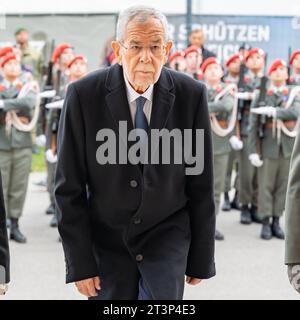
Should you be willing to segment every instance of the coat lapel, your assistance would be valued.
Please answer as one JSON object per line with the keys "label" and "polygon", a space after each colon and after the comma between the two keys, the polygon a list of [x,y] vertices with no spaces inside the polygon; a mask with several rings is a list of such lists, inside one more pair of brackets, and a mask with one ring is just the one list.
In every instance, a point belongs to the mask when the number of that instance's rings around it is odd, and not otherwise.
{"label": "coat lapel", "polygon": [[165,127],[169,115],[172,109],[175,99],[175,95],[170,91],[174,88],[173,83],[171,76],[166,68],[163,67],[162,70],[161,75],[158,81],[154,86],[153,98],[153,102],[150,123],[150,129],[161,129]]}

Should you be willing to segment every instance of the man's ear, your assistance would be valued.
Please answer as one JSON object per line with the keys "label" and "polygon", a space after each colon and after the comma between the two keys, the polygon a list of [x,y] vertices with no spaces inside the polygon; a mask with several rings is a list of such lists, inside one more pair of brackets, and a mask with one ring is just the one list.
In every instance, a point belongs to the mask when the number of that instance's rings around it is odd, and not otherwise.
{"label": "man's ear", "polygon": [[119,41],[112,41],[111,44],[111,46],[113,50],[118,63],[120,64],[118,65],[122,65],[122,57],[120,51],[120,46],[118,42]]}
{"label": "man's ear", "polygon": [[165,54],[163,63],[165,64],[168,60],[171,48],[172,48],[173,44],[174,43],[170,40],[169,40],[166,45],[166,52]]}

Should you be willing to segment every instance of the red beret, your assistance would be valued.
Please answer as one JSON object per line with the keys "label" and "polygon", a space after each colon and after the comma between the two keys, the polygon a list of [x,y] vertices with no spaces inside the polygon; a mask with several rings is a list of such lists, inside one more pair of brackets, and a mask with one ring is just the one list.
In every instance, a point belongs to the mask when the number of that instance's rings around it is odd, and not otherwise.
{"label": "red beret", "polygon": [[75,55],[74,57],[69,63],[67,67],[70,68],[75,61],[80,60],[84,61],[86,63],[88,62],[87,58],[83,55]]}
{"label": "red beret", "polygon": [[184,52],[184,57],[185,57],[190,53],[194,52],[201,53],[201,50],[196,46],[189,46]]}
{"label": "red beret", "polygon": [[282,66],[287,67],[287,65],[285,61],[281,59],[275,59],[271,64],[268,71],[268,75],[271,75],[272,72],[276,70],[277,70],[278,67]]}
{"label": "red beret", "polygon": [[178,51],[176,51],[172,53],[169,57],[169,62],[171,62],[177,57],[184,57],[184,52]]}
{"label": "red beret", "polygon": [[62,43],[56,47],[52,55],[52,61],[55,62],[56,62],[65,49],[68,49],[73,47],[68,43]]}
{"label": "red beret", "polygon": [[265,52],[262,49],[258,48],[253,48],[251,49],[246,53],[245,57],[245,61],[247,61],[252,55],[256,54],[256,53],[260,55],[265,56]]}
{"label": "red beret", "polygon": [[112,63],[115,58],[115,55],[113,50],[107,57],[108,60],[111,65]]}
{"label": "red beret", "polygon": [[18,55],[11,53],[8,54],[2,58],[0,63],[0,67],[3,68],[6,63],[11,60],[16,60],[20,62],[20,57]]}
{"label": "red beret", "polygon": [[5,46],[5,47],[0,48],[0,57],[2,57],[9,53],[13,53],[14,50],[13,47],[9,46]]}
{"label": "red beret", "polygon": [[203,63],[201,67],[203,73],[205,73],[207,67],[212,64],[217,64],[221,66],[220,61],[215,57],[210,57],[206,59]]}
{"label": "red beret", "polygon": [[226,67],[228,67],[230,63],[237,59],[241,60],[241,55],[238,53],[234,53],[236,54],[231,55],[227,60],[225,63]]}
{"label": "red beret", "polygon": [[290,65],[294,62],[293,61],[298,54],[300,54],[300,50],[296,50],[292,52],[289,63]]}

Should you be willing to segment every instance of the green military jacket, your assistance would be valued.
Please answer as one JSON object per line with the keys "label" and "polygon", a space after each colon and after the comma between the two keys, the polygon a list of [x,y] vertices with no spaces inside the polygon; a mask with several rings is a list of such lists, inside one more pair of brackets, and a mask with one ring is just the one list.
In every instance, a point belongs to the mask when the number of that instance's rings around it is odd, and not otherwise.
{"label": "green military jacket", "polygon": [[[274,137],[272,128],[265,128],[268,124],[272,123],[273,118],[258,115],[251,113],[249,127],[249,143],[250,153],[257,153],[258,149],[261,149],[261,154],[263,158],[278,159],[281,151],[284,157],[290,157],[294,143],[294,138],[288,137],[282,131],[280,140],[279,142],[275,133]],[[266,106],[272,106],[277,108],[277,118],[286,121],[288,120],[297,121],[298,117],[300,114],[300,102],[299,97],[296,97],[290,107],[286,109],[284,107],[290,95],[292,87],[290,86],[286,86],[275,92],[273,88],[268,88],[265,102]],[[261,125],[259,121],[265,123],[263,131],[263,137],[260,141],[260,148],[258,148],[258,130]],[[251,108],[257,108],[259,92],[258,89],[255,93],[255,99],[252,101]]]}
{"label": "green military jacket", "polygon": [[[208,105],[209,113],[215,113],[218,121],[229,121],[230,117],[234,104],[234,98],[232,94],[226,94],[223,98],[216,102],[214,101],[216,96],[227,86],[223,83],[219,83],[221,84],[216,88],[207,88],[208,96]],[[219,155],[231,152],[231,147],[229,141],[230,135],[223,137],[221,137],[212,132],[213,146],[214,155]]]}
{"label": "green military jacket", "polygon": [[300,209],[299,211],[300,203],[300,137],[300,125],[297,128],[297,135],[291,159],[290,171],[286,199],[285,214],[286,239],[285,244],[285,264],[300,264]]}
{"label": "green military jacket", "polygon": [[11,131],[8,135],[6,131],[4,120],[8,111],[16,110],[18,116],[25,117],[31,119],[33,110],[35,106],[36,100],[36,95],[33,91],[29,91],[27,95],[22,98],[17,98],[23,84],[20,80],[16,80],[15,82],[11,84],[8,81],[4,80],[0,84],[0,100],[3,100],[4,106],[3,108],[0,108],[0,150],[11,150],[15,148],[31,148],[32,144],[31,133],[27,132],[20,131],[12,126]]}
{"label": "green military jacket", "polygon": [[21,49],[22,55],[22,63],[23,67],[25,67],[26,71],[30,71],[33,75],[36,80],[40,82],[41,80],[42,69],[44,62],[42,53],[38,51],[34,48],[30,46],[26,47],[28,48]]}

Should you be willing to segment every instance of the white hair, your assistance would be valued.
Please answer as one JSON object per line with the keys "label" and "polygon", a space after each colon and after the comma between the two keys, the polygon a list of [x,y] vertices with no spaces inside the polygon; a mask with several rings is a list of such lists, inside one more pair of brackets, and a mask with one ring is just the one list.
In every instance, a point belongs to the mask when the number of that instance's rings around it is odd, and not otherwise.
{"label": "white hair", "polygon": [[152,17],[158,19],[162,24],[164,31],[165,37],[165,41],[169,41],[168,32],[168,24],[166,16],[160,11],[150,6],[136,5],[137,6],[132,6],[124,10],[119,14],[118,19],[116,30],[116,41],[124,41],[124,35],[127,25],[133,18],[138,17],[140,23],[144,23],[148,18]]}

